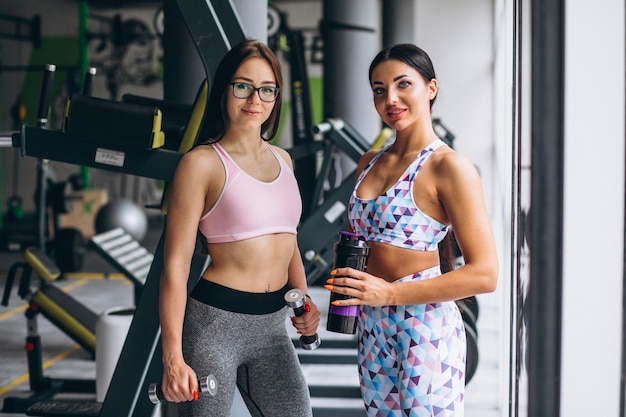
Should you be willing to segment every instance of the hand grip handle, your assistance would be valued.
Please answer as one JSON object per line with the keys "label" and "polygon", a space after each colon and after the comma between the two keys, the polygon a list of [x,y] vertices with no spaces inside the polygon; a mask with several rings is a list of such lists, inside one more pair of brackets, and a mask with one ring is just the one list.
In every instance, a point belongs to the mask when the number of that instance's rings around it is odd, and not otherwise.
{"label": "hand grip handle", "polygon": [[46,128],[48,121],[48,116],[50,101],[56,66],[52,64],[46,64],[44,69],[44,73],[42,85],[37,116],[37,126],[41,128]]}
{"label": "hand grip handle", "polygon": [[83,86],[83,90],[82,95],[87,96],[91,96],[93,91],[93,80],[95,76],[96,72],[96,68],[94,67],[90,67],[86,72]]}

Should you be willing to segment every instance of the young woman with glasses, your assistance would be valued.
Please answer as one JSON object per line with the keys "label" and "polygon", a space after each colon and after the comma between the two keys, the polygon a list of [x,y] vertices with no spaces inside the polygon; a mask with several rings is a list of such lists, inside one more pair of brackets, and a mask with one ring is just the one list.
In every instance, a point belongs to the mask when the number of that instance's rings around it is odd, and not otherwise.
{"label": "young woman with glasses", "polygon": [[[159,308],[162,332],[163,372],[162,389],[166,400],[179,403],[179,416],[229,416],[235,388],[239,390],[252,416],[303,417],[312,415],[308,390],[296,353],[285,326],[286,310],[284,295],[290,288],[307,289],[306,278],[296,239],[296,228],[300,219],[302,204],[290,157],[286,151],[268,143],[276,134],[280,115],[282,78],[280,66],[274,54],[266,45],[254,40],[247,40],[231,48],[218,66],[207,103],[211,111],[206,122],[207,139],[182,157],[173,179],[166,223],[163,272],[161,280]],[[198,231],[211,262],[191,294],[187,295],[187,278]],[[320,319],[319,310],[309,297],[306,306],[307,314],[290,319],[301,335],[315,335]],[[217,395],[194,395],[198,390],[197,376],[213,374],[217,381]]]}

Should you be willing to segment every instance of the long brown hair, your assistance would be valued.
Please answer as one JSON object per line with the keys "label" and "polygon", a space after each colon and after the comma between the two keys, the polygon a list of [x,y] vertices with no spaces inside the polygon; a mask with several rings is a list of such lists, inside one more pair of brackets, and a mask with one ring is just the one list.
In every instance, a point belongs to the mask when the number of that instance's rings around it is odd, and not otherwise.
{"label": "long brown hair", "polygon": [[[247,39],[232,47],[222,59],[217,68],[211,85],[207,105],[208,109],[207,118],[202,130],[203,137],[208,138],[207,142],[216,143],[225,135],[229,122],[226,107],[226,100],[234,74],[244,61],[252,57],[262,58],[268,63],[274,74],[277,88],[282,92],[283,84],[282,70],[279,61],[271,49],[259,40]],[[268,141],[274,138],[278,130],[279,126],[282,103],[282,94],[279,93],[269,118],[262,124],[261,131],[264,140]]]}
{"label": "long brown hair", "polygon": [[441,272],[444,273],[449,272],[455,269],[456,260],[456,256],[455,252],[454,243],[453,231],[449,230],[445,237],[439,242],[438,247],[440,260],[440,264]]}

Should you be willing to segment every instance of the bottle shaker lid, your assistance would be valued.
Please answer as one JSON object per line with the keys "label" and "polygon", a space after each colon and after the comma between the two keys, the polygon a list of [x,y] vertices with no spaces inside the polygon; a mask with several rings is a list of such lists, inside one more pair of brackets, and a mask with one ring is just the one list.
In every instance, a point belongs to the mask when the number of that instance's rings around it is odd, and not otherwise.
{"label": "bottle shaker lid", "polygon": [[368,255],[370,249],[368,244],[364,237],[350,232],[344,231],[339,232],[340,237],[339,242],[337,242],[335,250],[337,251],[341,251],[341,247],[345,247],[347,249],[345,250],[362,252],[363,255]]}

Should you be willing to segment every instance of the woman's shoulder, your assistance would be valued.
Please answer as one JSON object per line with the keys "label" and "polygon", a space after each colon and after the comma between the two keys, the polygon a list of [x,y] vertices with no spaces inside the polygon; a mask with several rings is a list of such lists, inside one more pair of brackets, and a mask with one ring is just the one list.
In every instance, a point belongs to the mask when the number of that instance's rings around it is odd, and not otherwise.
{"label": "woman's shoulder", "polygon": [[371,149],[367,151],[359,158],[357,169],[357,173],[360,173],[381,151],[382,153],[382,149]]}
{"label": "woman's shoulder", "polygon": [[202,144],[197,145],[183,155],[181,159],[190,160],[200,160],[208,158],[212,158],[217,157],[217,153],[214,148],[210,143]]}
{"label": "woman's shoulder", "polygon": [[292,167],[292,160],[291,156],[288,151],[276,145],[275,145],[268,143],[268,144],[274,151],[276,153],[286,162],[289,167]]}
{"label": "woman's shoulder", "polygon": [[219,160],[219,156],[211,144],[203,144],[194,147],[183,155],[182,156],[178,165],[179,169],[191,169],[201,171],[209,170],[216,165],[221,167],[221,164],[216,164]]}
{"label": "woman's shoulder", "polygon": [[430,168],[435,178],[441,179],[442,184],[448,187],[467,187],[475,183],[480,183],[480,177],[476,167],[467,156],[447,146],[441,148],[432,154],[429,161]]}
{"label": "woman's shoulder", "polygon": [[440,174],[458,172],[460,173],[467,172],[467,170],[474,171],[476,170],[474,164],[470,161],[468,157],[446,145],[442,147],[432,154],[430,158],[432,165]]}

